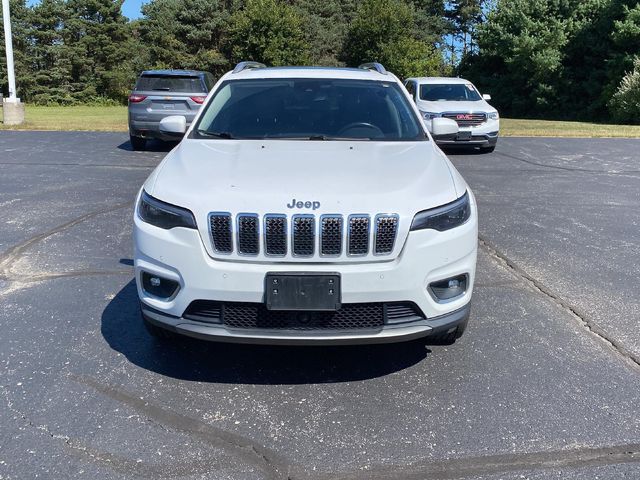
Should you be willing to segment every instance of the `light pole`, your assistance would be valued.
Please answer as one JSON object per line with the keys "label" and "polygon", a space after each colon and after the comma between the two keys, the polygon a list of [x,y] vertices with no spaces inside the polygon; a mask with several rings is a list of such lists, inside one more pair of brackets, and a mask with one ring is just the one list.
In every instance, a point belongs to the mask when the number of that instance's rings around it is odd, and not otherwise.
{"label": "light pole", "polygon": [[24,106],[16,95],[16,89],[13,50],[10,15],[9,0],[2,0],[3,18],[4,30],[6,53],[9,90],[9,97],[3,100],[3,120],[5,125],[15,125],[23,123],[24,119]]}

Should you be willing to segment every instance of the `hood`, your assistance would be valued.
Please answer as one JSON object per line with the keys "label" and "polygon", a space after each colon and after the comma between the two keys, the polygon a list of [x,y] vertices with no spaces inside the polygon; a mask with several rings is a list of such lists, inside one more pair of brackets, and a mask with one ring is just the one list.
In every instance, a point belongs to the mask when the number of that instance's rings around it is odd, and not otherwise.
{"label": "hood", "polygon": [[417,103],[419,110],[432,113],[457,112],[469,113],[476,112],[483,113],[496,112],[496,109],[483,100],[475,101],[430,101],[418,100]]}
{"label": "hood", "polygon": [[[189,209],[194,213],[203,239],[208,239],[208,214],[212,212],[255,213],[261,218],[266,214],[312,214],[318,217],[324,214],[342,214],[345,219],[351,214],[369,214],[372,219],[379,213],[399,214],[399,233],[407,234],[414,215],[419,211],[451,202],[464,192],[457,192],[447,160],[431,141],[405,142],[288,141],[284,140],[259,141],[211,140],[185,139],[165,160],[148,179],[145,189],[149,194],[163,201]],[[208,252],[215,257],[209,242],[205,241]]]}

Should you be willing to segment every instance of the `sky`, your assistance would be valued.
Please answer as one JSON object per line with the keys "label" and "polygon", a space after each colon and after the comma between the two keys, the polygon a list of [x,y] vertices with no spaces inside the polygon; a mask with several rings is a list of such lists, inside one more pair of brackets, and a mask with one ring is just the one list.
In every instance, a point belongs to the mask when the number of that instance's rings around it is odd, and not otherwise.
{"label": "sky", "polygon": [[125,0],[122,8],[123,14],[131,19],[135,19],[141,16],[140,8],[144,2],[143,0]]}

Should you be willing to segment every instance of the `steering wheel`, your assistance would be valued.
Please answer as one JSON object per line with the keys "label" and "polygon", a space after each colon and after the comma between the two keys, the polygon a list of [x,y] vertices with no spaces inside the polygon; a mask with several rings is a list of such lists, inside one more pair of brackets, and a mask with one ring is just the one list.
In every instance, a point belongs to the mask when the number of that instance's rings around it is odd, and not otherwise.
{"label": "steering wheel", "polygon": [[361,128],[366,129],[374,130],[375,134],[374,137],[384,137],[384,132],[377,126],[367,122],[353,122],[346,125],[339,131],[338,135],[342,135],[350,130]]}

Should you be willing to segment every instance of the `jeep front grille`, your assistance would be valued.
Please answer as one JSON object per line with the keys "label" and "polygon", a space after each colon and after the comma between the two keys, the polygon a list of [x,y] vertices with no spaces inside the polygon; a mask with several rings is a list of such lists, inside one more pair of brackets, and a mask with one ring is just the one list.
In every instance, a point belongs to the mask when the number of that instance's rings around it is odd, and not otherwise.
{"label": "jeep front grille", "polygon": [[287,219],[286,215],[273,215],[265,215],[264,236],[265,234],[265,253],[270,256],[285,256],[287,252]]}
{"label": "jeep front grille", "polygon": [[214,250],[219,253],[229,254],[233,252],[232,225],[231,215],[228,213],[211,213],[209,218],[211,237]]}
{"label": "jeep front grille", "polygon": [[262,220],[256,213],[242,213],[233,218],[229,213],[218,212],[209,214],[210,235],[214,251],[219,254],[231,254],[235,251],[241,256],[259,256],[262,246],[265,256],[284,257],[290,251],[296,257],[313,257],[317,254],[323,257],[338,257],[344,254],[351,256],[365,256],[371,253],[378,255],[389,255],[393,252],[398,232],[399,218],[398,214],[379,214],[374,217],[373,226],[370,216],[365,214],[349,215],[346,220],[341,214],[330,214],[317,217],[311,214],[302,214],[294,215],[290,218],[283,214],[266,214]]}
{"label": "jeep front grille", "polygon": [[382,214],[376,216],[375,222],[375,236],[374,253],[378,255],[388,254],[393,251],[396,235],[398,219],[398,215],[390,215]]}
{"label": "jeep front grille", "polygon": [[349,215],[348,236],[348,255],[366,255],[369,251],[369,226],[370,220],[368,215]]}
{"label": "jeep front grille", "polygon": [[292,250],[294,255],[299,256],[313,256],[315,244],[315,218],[311,215],[294,215],[292,228],[293,244]]}
{"label": "jeep front grille", "polygon": [[259,252],[259,222],[257,214],[242,214],[237,216],[238,228],[238,252],[242,255],[257,255]]}
{"label": "jeep front grille", "polygon": [[343,223],[343,219],[341,215],[321,215],[320,236],[320,251],[321,255],[330,256],[339,256],[342,252]]}

